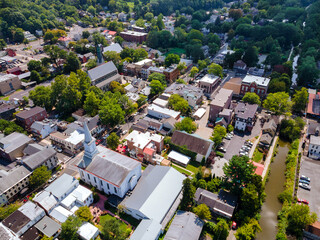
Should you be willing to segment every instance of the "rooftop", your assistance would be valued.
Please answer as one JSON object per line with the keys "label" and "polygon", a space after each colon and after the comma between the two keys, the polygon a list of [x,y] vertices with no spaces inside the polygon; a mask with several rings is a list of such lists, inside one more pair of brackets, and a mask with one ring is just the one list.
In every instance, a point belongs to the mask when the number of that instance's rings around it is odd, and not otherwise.
{"label": "rooftop", "polygon": [[118,71],[116,67],[112,61],[109,61],[109,62],[102,64],[101,65],[89,70],[88,72],[89,78],[90,76],[91,81],[94,81],[109,74],[110,73],[116,71]]}
{"label": "rooftop", "polygon": [[149,110],[150,110],[160,113],[161,113],[174,118],[175,120],[180,114],[180,112],[172,110],[167,108],[163,108],[157,105],[153,104],[152,104],[148,106],[148,112],[150,115]]}
{"label": "rooftop", "polygon": [[45,235],[49,237],[51,237],[61,229],[61,225],[59,224],[55,221],[49,217],[48,216],[44,216],[39,222],[35,224],[35,227],[41,232]]}
{"label": "rooftop", "polygon": [[233,93],[239,95],[240,93],[241,86],[242,80],[241,78],[232,78],[224,84],[223,88],[228,89],[233,91]]}
{"label": "rooftop", "polygon": [[152,59],[146,59],[142,60],[138,62],[134,63],[134,65],[141,66],[146,65],[144,64],[152,63]]}
{"label": "rooftop", "polygon": [[61,223],[65,222],[69,216],[73,215],[74,214],[60,205],[53,209],[53,210],[50,214],[51,218],[52,217]]}
{"label": "rooftop", "polygon": [[157,239],[158,236],[161,230],[161,224],[160,224],[156,221],[155,220],[143,219],[135,230],[133,234],[131,235],[130,240],[150,240]]}
{"label": "rooftop", "polygon": [[164,138],[164,137],[158,134],[155,134],[150,132],[146,132],[144,133],[134,130],[125,138],[126,140],[134,142],[134,146],[136,147],[143,148],[148,145],[149,142],[152,141],[157,142],[161,142]]}
{"label": "rooftop", "polygon": [[148,34],[146,33],[132,31],[124,31],[119,34],[122,34],[134,36],[145,36]]}
{"label": "rooftop", "polygon": [[99,230],[98,228],[91,224],[87,222],[84,222],[80,228],[79,228],[77,232],[82,239],[89,240],[94,239],[94,238]]}
{"label": "rooftop", "polygon": [[315,145],[320,145],[320,136],[316,136],[312,135],[310,137],[310,144]]}
{"label": "rooftop", "polygon": [[46,146],[48,147],[43,147],[43,149],[25,158],[23,158],[23,163],[28,167],[33,170],[38,167],[40,166],[46,161],[56,155],[56,151],[50,146]]}
{"label": "rooftop", "polygon": [[185,164],[183,165],[187,165],[189,162],[191,158],[187,156],[173,150],[168,154],[168,158],[171,159],[173,159],[179,162]]}
{"label": "rooftop", "polygon": [[177,212],[171,224],[169,229],[166,234],[164,238],[164,240],[195,240],[199,239],[204,223],[198,216],[191,212],[177,211]]}
{"label": "rooftop", "polygon": [[25,178],[29,176],[32,172],[27,169],[26,167],[22,166],[18,166],[7,172],[3,170],[0,170],[0,193],[4,193],[5,192],[12,187]]}
{"label": "rooftop", "polygon": [[241,119],[246,119],[250,118],[253,119],[258,108],[258,105],[256,104],[251,104],[240,102],[235,109],[235,113],[236,117],[243,118]]}
{"label": "rooftop", "polygon": [[269,85],[270,79],[268,78],[256,76],[250,75],[246,75],[246,76],[242,81],[242,83],[245,83],[250,84],[254,82],[259,86],[267,87]]}
{"label": "rooftop", "polygon": [[45,190],[46,191],[53,194],[53,195],[59,199],[65,195],[68,192],[74,188],[79,185],[79,181],[75,178],[65,173],[62,175],[48,186]]}
{"label": "rooftop", "polygon": [[147,217],[147,218],[155,220],[157,223],[161,223],[170,209],[172,205],[175,201],[178,195],[180,194],[185,176],[183,175],[173,168],[169,167],[161,166],[153,166],[149,165],[146,169],[140,180],[132,192],[132,194],[121,203],[128,209],[129,208],[139,211]]}
{"label": "rooftop", "polygon": [[17,233],[25,226],[30,222],[30,219],[28,217],[18,210],[14,212],[5,219],[2,222],[2,224],[12,231],[16,233]]}
{"label": "rooftop", "polygon": [[16,132],[14,132],[9,135],[1,139],[0,140],[0,148],[3,149],[6,153],[10,153],[32,141],[33,140],[24,134]]}
{"label": "rooftop", "polygon": [[27,119],[34,116],[34,115],[44,112],[45,112],[47,111],[43,108],[37,106],[33,108],[32,108],[29,110],[25,110],[16,114],[16,118],[17,117],[24,119]]}
{"label": "rooftop", "polygon": [[0,75],[0,82],[2,82],[13,79],[19,77],[17,75],[11,74],[3,74],[5,75]]}
{"label": "rooftop", "polygon": [[217,76],[210,74],[206,74],[204,77],[199,80],[199,82],[211,84],[215,84],[220,78]]}
{"label": "rooftop", "polygon": [[221,107],[225,107],[225,105],[228,100],[233,93],[233,91],[228,89],[222,88],[221,88],[215,97],[211,102],[210,105],[218,106]]}
{"label": "rooftop", "polygon": [[106,47],[104,47],[103,52],[111,51],[115,51],[115,52],[119,53],[124,49],[119,45],[121,44],[115,43],[112,44]]}

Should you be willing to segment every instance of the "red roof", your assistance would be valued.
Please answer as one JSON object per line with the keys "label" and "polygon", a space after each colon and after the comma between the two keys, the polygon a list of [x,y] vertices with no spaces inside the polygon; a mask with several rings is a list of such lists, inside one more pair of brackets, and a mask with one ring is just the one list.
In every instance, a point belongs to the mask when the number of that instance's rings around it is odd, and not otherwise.
{"label": "red roof", "polygon": [[[319,105],[320,93],[319,91],[317,94],[309,93],[309,100],[308,104],[307,111],[308,114],[312,114],[319,115],[319,108],[317,105]],[[315,112],[314,109],[317,109],[318,111]],[[318,94],[318,98],[317,96]],[[317,101],[314,101],[315,100]]]}
{"label": "red roof", "polygon": [[117,32],[116,31],[104,30],[103,33],[108,33],[108,34],[113,36],[117,34]]}
{"label": "red roof", "polygon": [[252,163],[255,167],[256,166],[255,174],[262,176],[262,174],[264,170],[264,165],[256,162],[252,161]]}
{"label": "red roof", "polygon": [[69,37],[61,37],[57,40],[60,41],[70,41],[73,40]]}
{"label": "red roof", "polygon": [[152,156],[155,150],[150,148],[148,148],[146,147],[143,152],[148,155]]}

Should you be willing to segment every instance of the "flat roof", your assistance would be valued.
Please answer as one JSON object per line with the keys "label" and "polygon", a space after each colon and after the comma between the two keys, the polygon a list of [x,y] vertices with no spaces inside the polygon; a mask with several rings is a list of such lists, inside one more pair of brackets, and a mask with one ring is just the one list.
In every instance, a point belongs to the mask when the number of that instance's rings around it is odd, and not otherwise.
{"label": "flat roof", "polygon": [[124,31],[119,33],[122,34],[134,36],[145,36],[148,34],[146,33],[139,32],[133,31]]}
{"label": "flat roof", "polygon": [[187,156],[173,150],[168,154],[168,158],[172,159],[185,165],[187,165],[189,162],[191,158]]}
{"label": "flat roof", "polygon": [[99,229],[93,225],[87,222],[84,222],[80,228],[79,228],[77,232],[81,238],[88,240],[94,239],[94,238],[98,231],[99,233]]}
{"label": "flat roof", "polygon": [[56,233],[61,229],[61,225],[59,224],[55,221],[49,217],[48,216],[44,216],[39,222],[35,224],[35,227],[41,232],[45,235],[49,237],[53,236]]}
{"label": "flat roof", "polygon": [[219,77],[212,74],[206,74],[204,77],[199,80],[199,82],[201,82],[206,83],[213,84],[219,80]]}
{"label": "flat roof", "polygon": [[226,88],[221,88],[217,94],[214,98],[210,103],[210,105],[212,105],[221,107],[225,107],[225,105],[228,100],[233,93],[233,90],[225,89]]}
{"label": "flat roof", "polygon": [[9,80],[16,78],[18,78],[18,76],[13,74],[3,74],[5,75],[0,75],[0,82],[6,81]]}
{"label": "flat roof", "polygon": [[251,75],[246,75],[244,79],[243,78],[242,83],[245,83],[250,84],[254,82],[259,86],[267,87],[269,85],[270,79],[268,78],[262,77]]}

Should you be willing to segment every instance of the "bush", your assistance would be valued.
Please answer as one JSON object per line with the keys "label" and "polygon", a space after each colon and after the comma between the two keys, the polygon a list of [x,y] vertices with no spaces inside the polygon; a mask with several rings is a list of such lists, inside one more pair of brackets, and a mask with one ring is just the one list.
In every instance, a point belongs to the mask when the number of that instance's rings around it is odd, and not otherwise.
{"label": "bush", "polygon": [[278,200],[282,203],[284,203],[286,200],[288,203],[292,202],[293,198],[292,200],[292,194],[287,190],[284,191],[278,195]]}
{"label": "bush", "polygon": [[95,203],[99,202],[100,198],[99,194],[95,193],[93,193],[93,203]]}
{"label": "bush", "polygon": [[224,157],[224,154],[222,152],[216,151],[216,155],[220,157]]}

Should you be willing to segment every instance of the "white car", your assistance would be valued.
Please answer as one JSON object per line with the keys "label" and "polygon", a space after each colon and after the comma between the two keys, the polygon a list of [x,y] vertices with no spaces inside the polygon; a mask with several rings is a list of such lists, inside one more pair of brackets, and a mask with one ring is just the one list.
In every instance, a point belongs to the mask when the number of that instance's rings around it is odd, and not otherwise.
{"label": "white car", "polygon": [[308,185],[304,183],[299,183],[299,187],[301,187],[302,188],[310,191],[311,189],[312,188]]}

